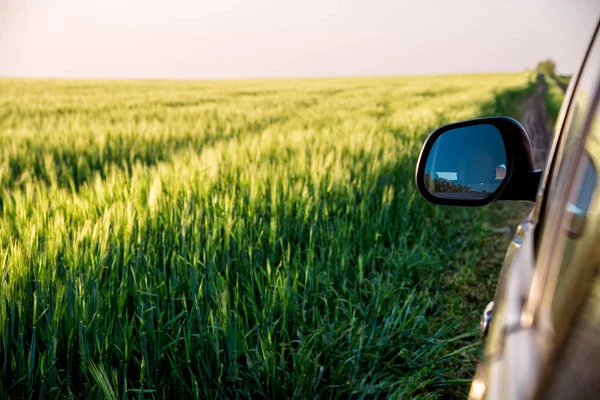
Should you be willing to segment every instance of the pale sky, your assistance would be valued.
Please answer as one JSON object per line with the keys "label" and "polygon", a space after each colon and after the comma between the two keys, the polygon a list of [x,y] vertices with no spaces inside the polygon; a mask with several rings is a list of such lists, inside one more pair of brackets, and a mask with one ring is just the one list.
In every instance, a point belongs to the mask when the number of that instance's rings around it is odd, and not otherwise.
{"label": "pale sky", "polygon": [[560,73],[572,73],[577,69],[600,15],[600,0],[363,0],[293,0],[238,0],[0,0],[0,76],[96,78],[150,78],[205,79],[228,78],[393,75],[518,71],[535,67],[537,61],[549,57],[555,58]]}

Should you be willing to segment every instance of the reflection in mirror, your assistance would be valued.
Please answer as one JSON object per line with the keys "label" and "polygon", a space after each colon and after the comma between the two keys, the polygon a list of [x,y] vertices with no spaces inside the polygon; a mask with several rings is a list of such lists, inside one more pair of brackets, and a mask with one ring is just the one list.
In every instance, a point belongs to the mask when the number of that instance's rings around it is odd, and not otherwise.
{"label": "reflection in mirror", "polygon": [[430,152],[426,163],[424,179],[425,186],[430,193],[438,198],[476,200],[484,199],[492,195],[506,178],[507,170],[506,152],[501,134],[495,126],[488,124],[482,124],[452,129],[445,132],[436,139]]}

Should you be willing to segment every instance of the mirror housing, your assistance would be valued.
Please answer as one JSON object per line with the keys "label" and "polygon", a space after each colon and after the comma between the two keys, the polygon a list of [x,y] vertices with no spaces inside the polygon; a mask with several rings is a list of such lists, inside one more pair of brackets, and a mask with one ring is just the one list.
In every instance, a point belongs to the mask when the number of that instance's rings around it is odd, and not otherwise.
{"label": "mirror housing", "polygon": [[[481,206],[489,204],[497,200],[535,200],[542,170],[533,169],[533,160],[530,140],[523,126],[513,118],[505,117],[486,117],[445,125],[433,131],[426,140],[421,151],[417,164],[416,173],[416,184],[421,195],[427,200],[435,204],[461,206]],[[435,145],[436,154],[444,149],[439,149],[438,140],[443,134],[452,134],[460,131],[465,132],[466,128],[481,129],[482,133],[500,135],[506,152],[505,165],[506,171],[501,181],[494,186],[496,189],[491,193],[483,192],[486,197],[458,196],[445,197],[431,193],[425,180],[431,179],[431,173],[425,169],[431,164],[430,156]],[[478,167],[477,163],[473,163],[469,166],[474,169]],[[455,158],[462,155],[456,154]],[[490,153],[494,149],[490,148]],[[445,140],[446,143],[452,142]]]}

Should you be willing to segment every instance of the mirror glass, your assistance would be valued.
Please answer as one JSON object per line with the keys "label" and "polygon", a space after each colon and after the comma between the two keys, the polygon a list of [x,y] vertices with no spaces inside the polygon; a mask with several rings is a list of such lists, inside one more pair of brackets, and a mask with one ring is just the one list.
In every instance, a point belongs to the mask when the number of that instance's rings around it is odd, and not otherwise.
{"label": "mirror glass", "polygon": [[434,143],[427,159],[424,175],[425,188],[435,197],[449,199],[480,200],[492,196],[505,179],[507,171],[507,163],[505,146],[501,135],[497,128],[489,124],[478,124],[449,130],[440,135]]}

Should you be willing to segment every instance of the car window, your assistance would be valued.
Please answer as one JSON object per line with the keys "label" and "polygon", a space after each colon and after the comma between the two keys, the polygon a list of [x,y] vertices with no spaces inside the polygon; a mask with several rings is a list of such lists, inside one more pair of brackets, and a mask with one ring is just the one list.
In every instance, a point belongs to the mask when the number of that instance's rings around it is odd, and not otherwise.
{"label": "car window", "polygon": [[563,130],[563,140],[555,158],[553,175],[549,179],[550,182],[547,189],[546,197],[550,206],[554,203],[556,204],[559,197],[564,192],[566,180],[568,179],[568,172],[573,166],[575,160],[574,156],[581,146],[581,139],[584,132],[584,124],[592,106],[593,98],[599,83],[600,59],[600,40],[597,36],[592,45],[572,99],[572,109]]}
{"label": "car window", "polygon": [[555,283],[549,282],[547,289],[548,293],[543,296],[548,299],[548,304],[551,308],[552,319],[555,323],[564,320],[563,315],[567,310],[569,305],[574,305],[573,291],[584,291],[585,282],[578,283],[579,280],[586,277],[586,270],[599,262],[598,244],[600,201],[598,194],[598,167],[600,163],[600,116],[596,112],[596,117],[586,141],[585,149],[579,163],[578,170],[569,200],[566,204],[561,233],[565,238],[564,248]]}
{"label": "car window", "polygon": [[[556,273],[550,275],[542,297],[540,308],[540,319],[548,322],[547,335],[551,350],[550,357],[544,364],[546,368],[545,379],[548,385],[540,385],[547,398],[588,398],[594,393],[598,393],[600,372],[597,367],[598,344],[598,307],[600,296],[600,248],[598,244],[600,236],[600,192],[598,188],[598,171],[600,164],[600,108],[596,108],[594,119],[591,123],[585,141],[585,148],[579,162],[578,169],[563,216],[560,235],[563,239],[564,247],[557,251]],[[587,371],[582,376],[580,371]]]}
{"label": "car window", "polygon": [[571,188],[579,182],[574,177],[581,176],[580,169],[584,151],[584,137],[591,113],[600,78],[600,40],[596,37],[590,48],[587,59],[580,75],[572,97],[569,113],[562,130],[563,136],[554,160],[545,195],[545,205],[540,218],[540,231],[538,231],[538,248],[534,278],[526,308],[525,321],[531,321],[539,309],[543,292],[550,275],[554,274],[554,279],[558,271],[558,262],[561,257],[564,244],[563,229],[563,215],[571,213],[578,204],[582,205],[583,198],[579,202],[575,199]]}

